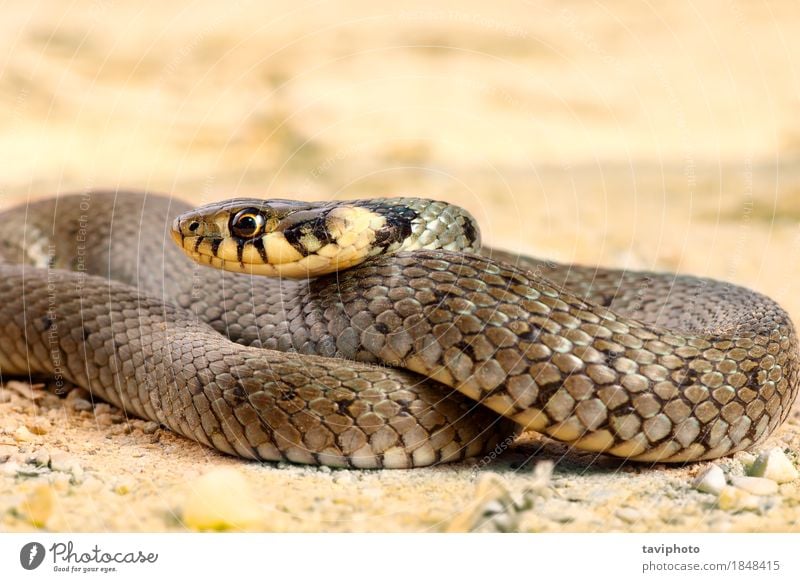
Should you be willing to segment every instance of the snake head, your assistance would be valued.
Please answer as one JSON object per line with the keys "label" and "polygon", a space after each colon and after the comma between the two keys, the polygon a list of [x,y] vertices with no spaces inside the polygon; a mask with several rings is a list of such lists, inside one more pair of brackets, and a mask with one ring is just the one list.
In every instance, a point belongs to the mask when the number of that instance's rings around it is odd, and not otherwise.
{"label": "snake head", "polygon": [[357,265],[372,256],[397,250],[411,233],[413,216],[406,214],[404,220],[399,213],[343,202],[314,203],[285,200],[234,199],[226,202],[209,204],[176,217],[172,227],[172,238],[189,257],[198,263],[234,272],[291,278],[304,278],[320,276]]}

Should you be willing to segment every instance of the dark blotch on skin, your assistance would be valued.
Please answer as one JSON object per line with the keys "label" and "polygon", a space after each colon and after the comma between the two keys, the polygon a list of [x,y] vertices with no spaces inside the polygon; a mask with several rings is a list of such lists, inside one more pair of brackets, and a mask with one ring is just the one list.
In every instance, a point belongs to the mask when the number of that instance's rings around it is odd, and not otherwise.
{"label": "dark blotch on skin", "polygon": [[475,243],[477,239],[477,233],[474,224],[469,220],[463,220],[463,230],[465,235],[467,239],[471,245]]}
{"label": "dark blotch on skin", "polygon": [[232,402],[236,404],[243,402],[247,400],[247,392],[242,384],[240,380],[237,380],[234,388],[225,394],[226,398],[229,397]]}
{"label": "dark blotch on skin", "polygon": [[311,234],[317,238],[323,246],[332,242],[334,242],[326,223],[327,217],[327,212],[325,217],[321,217],[312,221],[309,225]]}
{"label": "dark blotch on skin", "polygon": [[284,231],[284,235],[286,239],[301,255],[306,256],[310,254],[308,249],[302,244],[301,239],[306,236],[310,235],[316,238],[320,243],[322,247],[334,241],[326,225],[326,216],[319,216],[288,227]]}
{"label": "dark blotch on skin", "polygon": [[386,218],[386,224],[376,232],[375,245],[385,247],[395,243],[400,243],[412,234],[412,221],[419,215],[414,211],[406,207],[377,208]]}
{"label": "dark blotch on skin", "polygon": [[535,343],[539,341],[540,337],[544,330],[540,327],[533,324],[531,324],[531,328],[529,331],[519,334],[518,335],[519,339],[526,342]]}

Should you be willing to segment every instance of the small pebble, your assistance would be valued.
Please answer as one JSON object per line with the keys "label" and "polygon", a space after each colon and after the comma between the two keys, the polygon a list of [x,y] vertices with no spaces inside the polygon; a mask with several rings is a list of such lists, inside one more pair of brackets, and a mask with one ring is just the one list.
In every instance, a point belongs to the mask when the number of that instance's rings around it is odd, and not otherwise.
{"label": "small pebble", "polygon": [[[450,522],[445,527],[445,531],[451,533],[475,531],[487,527],[494,527],[489,522],[498,516],[507,514],[509,510],[513,505],[506,482],[493,472],[479,475],[472,498],[461,511],[451,518]],[[505,532],[509,529],[508,524],[501,524]]]}
{"label": "small pebble", "polygon": [[762,477],[773,481],[779,484],[791,482],[800,477],[800,475],[790,460],[781,449],[777,448],[762,451],[758,456],[750,469],[749,474],[754,477]]}
{"label": "small pebble", "polygon": [[35,465],[45,467],[49,465],[50,461],[50,452],[46,449],[42,448],[35,452],[35,454],[29,458],[28,462],[35,464]]}
{"label": "small pebble", "polygon": [[731,478],[731,484],[735,487],[743,490],[754,495],[772,495],[778,493],[778,486],[776,482],[771,480],[759,477],[741,476]]}
{"label": "small pebble", "polygon": [[492,516],[489,520],[496,531],[501,532],[514,532],[518,527],[518,519],[514,516],[508,513],[502,513]]}
{"label": "small pebble", "polygon": [[62,451],[56,451],[50,454],[50,467],[55,471],[71,474],[76,481],[78,481],[83,477],[84,471],[77,459]]}
{"label": "small pebble", "polygon": [[717,464],[712,464],[696,477],[692,485],[696,490],[703,492],[718,495],[726,485],[726,480],[723,470]]}
{"label": "small pebble", "polygon": [[24,426],[16,429],[13,435],[14,439],[18,442],[30,442],[35,440],[35,436]]}
{"label": "small pebble", "polygon": [[183,521],[187,527],[197,530],[239,530],[252,528],[260,521],[258,505],[253,496],[248,482],[238,470],[231,468],[219,468],[204,474],[193,483],[182,511]]}
{"label": "small pebble", "polygon": [[36,435],[43,435],[48,433],[50,428],[50,422],[45,418],[41,417],[37,417],[27,424],[27,427],[30,432]]}
{"label": "small pebble", "polygon": [[43,483],[36,486],[33,490],[19,505],[18,511],[28,522],[37,527],[43,527],[52,513],[54,504],[54,494],[52,489],[49,484]]}
{"label": "small pebble", "polygon": [[21,466],[21,464],[15,461],[6,461],[0,465],[0,474],[6,476],[15,477]]}
{"label": "small pebble", "polygon": [[125,495],[131,492],[134,488],[134,482],[130,479],[126,478],[122,478],[115,483],[112,489],[115,494],[121,495]]}
{"label": "small pebble", "polygon": [[0,463],[5,463],[10,457],[18,452],[18,448],[13,445],[0,444]]}
{"label": "small pebble", "polygon": [[49,418],[51,412],[61,408],[62,404],[62,399],[56,395],[48,392],[44,396],[39,403],[40,409],[40,413],[44,412],[45,408],[48,415]]}
{"label": "small pebble", "polygon": [[342,471],[338,471],[334,474],[332,479],[334,483],[341,484],[352,484],[355,480],[351,472],[343,470]]}
{"label": "small pebble", "polygon": [[126,434],[130,434],[133,429],[133,425],[130,423],[126,423],[122,424],[116,424],[110,428],[109,433],[115,436]]}
{"label": "small pebble", "polygon": [[615,515],[622,520],[628,523],[634,523],[639,522],[642,518],[641,513],[637,510],[633,508],[625,507],[626,508],[621,508],[616,511]]}
{"label": "small pebble", "polygon": [[92,411],[92,405],[89,401],[82,398],[76,398],[71,401],[71,405],[74,410],[79,412],[82,411]]}
{"label": "small pebble", "polygon": [[550,460],[544,460],[537,463],[533,470],[533,482],[528,485],[531,487],[537,489],[541,489],[550,487],[554,468],[554,462]]}
{"label": "small pebble", "polygon": [[67,393],[66,398],[67,401],[73,401],[77,399],[83,399],[88,401],[90,397],[90,393],[86,390],[82,388],[75,387]]}
{"label": "small pebble", "polygon": [[159,427],[158,423],[152,421],[148,421],[143,424],[141,428],[145,434],[152,434],[157,431]]}
{"label": "small pebble", "polygon": [[498,499],[494,499],[484,504],[482,508],[483,516],[486,517],[497,514],[503,513],[505,510],[503,503]]}
{"label": "small pebble", "polygon": [[114,424],[113,419],[111,415],[107,413],[98,413],[96,408],[95,418],[98,425],[102,427],[106,427],[110,426]]}
{"label": "small pebble", "polygon": [[756,459],[756,455],[747,451],[743,451],[735,454],[735,459],[739,461],[745,470],[745,471],[749,472],[749,471]]}
{"label": "small pebble", "polygon": [[6,384],[6,388],[11,391],[15,392],[27,400],[34,402],[44,397],[45,392],[43,392],[44,384],[30,384],[26,382],[14,381],[10,381]]}
{"label": "small pebble", "polygon": [[0,403],[7,403],[11,401],[11,395],[9,391],[5,390],[0,390]]}
{"label": "small pebble", "polygon": [[758,497],[746,491],[733,486],[725,486],[720,493],[718,499],[718,505],[721,510],[757,510],[759,507],[759,501]]}
{"label": "small pebble", "polygon": [[44,475],[50,472],[50,469],[46,467],[39,467],[30,465],[26,463],[27,464],[20,465],[17,471],[17,475],[24,477],[36,477]]}
{"label": "small pebble", "polygon": [[111,415],[114,411],[114,410],[110,404],[104,402],[100,402],[95,405],[95,411],[97,415],[107,414]]}

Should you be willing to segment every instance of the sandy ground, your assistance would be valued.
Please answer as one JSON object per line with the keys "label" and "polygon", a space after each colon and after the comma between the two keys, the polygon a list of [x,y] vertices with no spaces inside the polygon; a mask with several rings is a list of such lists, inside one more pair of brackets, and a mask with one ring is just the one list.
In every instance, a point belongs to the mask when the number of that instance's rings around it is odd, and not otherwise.
{"label": "sandy ground", "polygon": [[[173,2],[168,7],[121,1],[78,1],[57,9],[34,2],[10,2],[0,23],[0,208],[53,193],[107,186],[158,190],[198,202],[248,195],[322,199],[416,193],[465,205],[479,220],[487,243],[564,261],[690,272],[738,282],[776,297],[800,322],[800,119],[796,115],[800,85],[800,15],[791,2],[672,3],[659,7],[624,1],[592,4],[532,1],[489,6],[479,2],[402,4],[306,2],[235,3],[221,14],[216,2]],[[715,496],[692,490],[691,480],[705,465],[678,467],[633,465],[576,453],[528,434],[496,459],[414,471],[357,472],[249,463],[229,458],[73,392],[65,397],[8,384],[0,393],[0,530],[113,531],[181,530],[201,476],[218,467],[232,467],[244,478],[253,517],[234,527],[272,531],[437,531],[465,529],[540,531],[800,531],[800,489],[792,482],[748,510],[719,509]],[[796,462],[800,453],[799,408],[766,446],[779,446]],[[730,475],[742,474],[746,454],[719,462]]]}

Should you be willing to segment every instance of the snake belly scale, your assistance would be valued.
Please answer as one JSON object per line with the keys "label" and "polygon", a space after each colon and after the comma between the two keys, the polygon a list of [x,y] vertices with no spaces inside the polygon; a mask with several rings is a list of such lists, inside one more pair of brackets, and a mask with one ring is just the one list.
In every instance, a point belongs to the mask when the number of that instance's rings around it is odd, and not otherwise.
{"label": "snake belly scale", "polygon": [[557,264],[480,247],[479,230],[465,210],[444,203],[410,198],[321,203],[238,199],[194,209],[168,197],[127,192],[93,192],[37,202],[4,211],[0,246],[0,375],[59,376],[130,412],[221,451],[247,458],[363,468],[406,468],[458,460],[481,454],[523,429],[533,430],[576,447],[640,461],[684,462],[718,457],[751,447],[769,436],[788,416],[800,385],[797,338],[789,316],[774,301],[753,291],[711,279]]}

